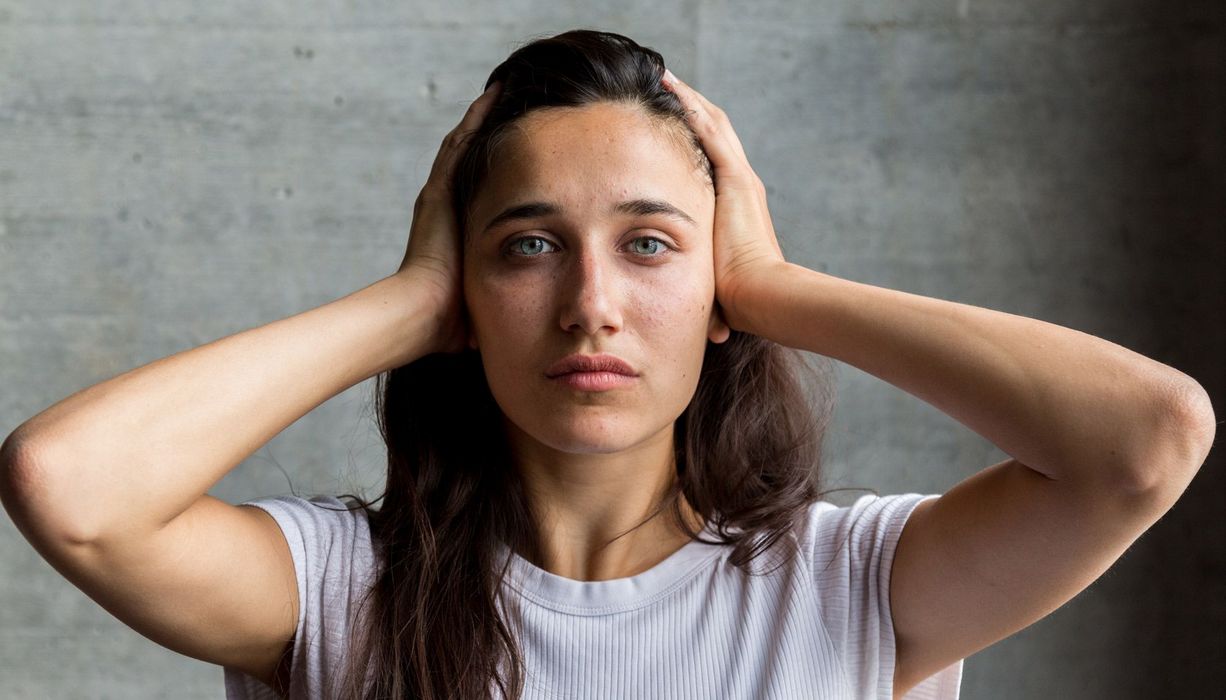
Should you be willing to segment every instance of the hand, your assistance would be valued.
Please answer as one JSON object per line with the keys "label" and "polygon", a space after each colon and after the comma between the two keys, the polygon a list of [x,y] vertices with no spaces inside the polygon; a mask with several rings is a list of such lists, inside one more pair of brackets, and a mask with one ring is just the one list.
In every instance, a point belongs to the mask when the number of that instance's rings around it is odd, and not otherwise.
{"label": "hand", "polygon": [[455,165],[465,150],[472,133],[480,126],[501,89],[501,84],[495,83],[471,103],[460,123],[445,136],[427,179],[415,202],[410,234],[404,258],[395,276],[409,279],[434,300],[438,321],[433,347],[435,352],[453,353],[466,349],[469,332],[462,290],[462,243],[452,200],[452,182]]}
{"label": "hand", "polygon": [[749,322],[738,303],[756,285],[772,279],[780,265],[787,264],[777,241],[767,205],[765,186],[752,168],[725,112],[666,70],[663,85],[677,96],[688,111],[689,124],[699,138],[715,172],[716,207],[714,219],[713,248],[716,299],[729,326],[735,330],[748,331]]}

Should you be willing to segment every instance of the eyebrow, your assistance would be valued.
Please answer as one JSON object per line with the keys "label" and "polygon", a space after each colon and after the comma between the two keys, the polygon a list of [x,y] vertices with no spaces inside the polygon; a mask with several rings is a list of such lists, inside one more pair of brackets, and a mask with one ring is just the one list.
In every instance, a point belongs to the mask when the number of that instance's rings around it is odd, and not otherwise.
{"label": "eyebrow", "polygon": [[[611,208],[609,212],[643,216],[661,214],[684,221],[693,226],[697,226],[695,220],[679,208],[663,200],[646,198],[621,201]],[[537,218],[564,213],[564,209],[558,205],[550,202],[537,201],[512,205],[504,209],[485,226],[484,232],[509,221]]]}

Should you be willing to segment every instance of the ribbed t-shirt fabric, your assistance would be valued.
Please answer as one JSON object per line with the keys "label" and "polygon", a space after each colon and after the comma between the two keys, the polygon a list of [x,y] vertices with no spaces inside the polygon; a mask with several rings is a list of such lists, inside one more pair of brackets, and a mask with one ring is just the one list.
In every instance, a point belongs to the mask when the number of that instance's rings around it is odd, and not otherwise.
{"label": "ribbed t-shirt fabric", "polygon": [[[511,557],[506,592],[523,627],[517,639],[525,660],[525,700],[633,698],[892,699],[895,647],[889,597],[889,579],[894,550],[906,520],[917,504],[937,496],[912,493],[884,496],[866,495],[844,508],[822,500],[811,504],[797,532],[801,556],[785,566],[772,554],[753,561],[751,577],[727,561],[732,547],[691,541],[648,570],[631,577],[602,581],[576,581],[547,572],[502,546]],[[337,497],[273,496],[246,502],[270,512],[286,536],[295,566],[300,602],[289,689],[291,698],[324,698],[325,683],[339,670],[348,647],[348,618],[373,578],[374,556],[364,511],[348,511]],[[921,682],[904,696],[905,700],[958,700],[964,661],[960,660]],[[277,698],[270,688],[237,669],[223,668],[227,700]],[[702,537],[717,538],[709,525]]]}

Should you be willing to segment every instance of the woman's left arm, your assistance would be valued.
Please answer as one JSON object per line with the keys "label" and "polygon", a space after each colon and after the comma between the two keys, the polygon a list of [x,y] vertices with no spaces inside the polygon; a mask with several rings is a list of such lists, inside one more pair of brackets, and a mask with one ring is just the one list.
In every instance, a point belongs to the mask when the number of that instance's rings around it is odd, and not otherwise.
{"label": "woman's left arm", "polygon": [[895,696],[933,673],[1041,619],[1092,583],[1179,498],[1206,458],[1215,435],[1215,420],[1208,394],[1195,380],[1175,369],[1103,339],[1041,320],[840,279],[783,260],[767,210],[765,190],[751,167],[725,113],[669,73],[667,83],[691,111],[690,120],[716,170],[715,261],[717,298],[729,327],[849,363],[937,407],[999,447],[1012,458],[978,472],[912,512],[896,547],[891,576],[890,596],[896,643]]}
{"label": "woman's left arm", "polygon": [[787,262],[740,288],[733,312],[725,311],[730,326],[792,347],[826,355],[855,366],[939,408],[1022,463],[1050,479],[1136,494],[1160,492],[1172,500],[1186,487],[1207,454],[1214,432],[1213,412],[1206,392],[1195,380],[1177,370],[1101,338],[1041,320],[850,281]]}

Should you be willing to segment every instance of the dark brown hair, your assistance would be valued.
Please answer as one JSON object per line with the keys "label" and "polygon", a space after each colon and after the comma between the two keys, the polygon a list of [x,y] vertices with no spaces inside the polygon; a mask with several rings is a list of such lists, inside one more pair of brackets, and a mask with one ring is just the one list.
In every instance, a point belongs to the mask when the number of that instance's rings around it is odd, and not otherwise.
{"label": "dark brown hair", "polygon": [[[428,355],[377,376],[375,399],[380,431],[387,445],[388,471],[384,494],[370,502],[347,494],[369,519],[376,562],[374,583],[355,612],[347,665],[329,696],[351,698],[489,698],[497,685],[502,697],[519,698],[524,687],[523,662],[512,626],[498,612],[508,560],[498,561],[498,540],[531,560],[540,560],[534,522],[503,431],[500,410],[488,387],[477,350]],[[798,351],[735,329],[724,344],[708,342],[696,391],[674,426],[676,481],[649,518],[666,511],[679,530],[697,539],[678,506],[681,493],[731,549],[728,561],[749,575],[751,561],[786,538],[809,505],[820,498],[818,480],[821,443],[831,411],[833,392],[827,359],[818,373]],[[452,193],[461,227],[466,228],[468,206],[497,156],[501,139],[516,119],[534,109],[574,107],[601,101],[622,101],[640,105],[693,150],[696,164],[713,187],[714,172],[675,95],[660,86],[664,63],[659,53],[616,33],[575,30],[522,45],[494,70],[485,84],[502,81],[501,96],[469,143],[455,174]],[[806,371],[818,376],[809,395],[802,380]]]}

